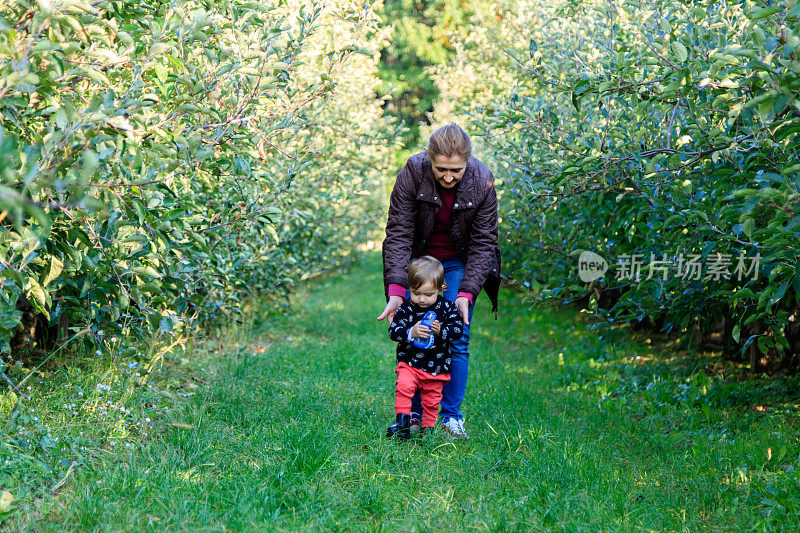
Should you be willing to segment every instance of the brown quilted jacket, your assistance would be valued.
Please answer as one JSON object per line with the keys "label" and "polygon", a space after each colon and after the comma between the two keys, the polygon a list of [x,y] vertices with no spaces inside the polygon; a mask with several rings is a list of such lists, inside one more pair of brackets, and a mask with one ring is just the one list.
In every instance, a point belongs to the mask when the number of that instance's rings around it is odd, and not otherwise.
{"label": "brown quilted jacket", "polygon": [[[483,288],[491,300],[495,314],[497,309],[497,297],[500,281],[500,255],[498,243],[497,197],[492,172],[481,162],[473,156],[469,161],[458,187],[451,215],[451,236],[460,256],[466,259],[466,269],[459,290],[477,296]],[[427,246],[436,213],[442,204],[437,192],[431,162],[423,151],[409,158],[399,173],[391,194],[386,234],[383,244],[384,284],[388,295],[388,285],[394,283],[407,287],[407,271],[411,260],[422,255]]]}

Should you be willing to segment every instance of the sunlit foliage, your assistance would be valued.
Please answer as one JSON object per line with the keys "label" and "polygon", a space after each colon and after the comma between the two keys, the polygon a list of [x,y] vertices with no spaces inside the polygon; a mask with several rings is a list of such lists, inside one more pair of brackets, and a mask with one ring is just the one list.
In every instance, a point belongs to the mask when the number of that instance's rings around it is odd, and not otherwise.
{"label": "sunlit foliage", "polygon": [[[540,297],[583,301],[605,319],[652,323],[670,331],[718,335],[732,356],[748,352],[751,363],[758,363],[760,355],[800,353],[798,302],[800,279],[797,262],[800,222],[797,135],[800,128],[799,4],[793,1],[771,5],[758,2],[599,1],[499,2],[480,11],[453,61],[435,74],[444,100],[437,108],[439,118],[465,118],[504,179],[503,222],[509,273]],[[617,267],[635,253],[646,259],[641,279],[623,279],[612,269],[605,278],[588,286],[577,279],[577,253],[592,250]],[[679,255],[695,255],[706,264],[699,280],[678,277],[674,263],[671,277],[647,276],[650,260],[671,262]],[[742,255],[749,263],[760,255],[759,278],[708,277],[708,265],[721,257],[732,275]]]}
{"label": "sunlit foliage", "polygon": [[16,352],[41,341],[34,322],[61,330],[60,338],[102,343],[101,330],[144,338],[182,328],[188,321],[235,315],[242,297],[258,291],[279,296],[296,279],[340,266],[356,243],[366,239],[381,211],[375,192],[394,138],[375,97],[378,19],[371,4],[339,0],[331,2],[157,1],[9,0],[0,6],[0,271],[0,348],[7,353],[13,336]]}

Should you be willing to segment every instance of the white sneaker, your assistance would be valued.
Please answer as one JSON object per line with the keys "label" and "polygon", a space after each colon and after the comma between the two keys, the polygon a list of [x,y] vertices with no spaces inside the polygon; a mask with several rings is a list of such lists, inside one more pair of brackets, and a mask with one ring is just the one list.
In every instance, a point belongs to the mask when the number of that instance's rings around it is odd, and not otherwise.
{"label": "white sneaker", "polygon": [[444,431],[457,438],[465,439],[469,438],[465,431],[463,419],[448,418],[446,422],[442,423],[442,428]]}

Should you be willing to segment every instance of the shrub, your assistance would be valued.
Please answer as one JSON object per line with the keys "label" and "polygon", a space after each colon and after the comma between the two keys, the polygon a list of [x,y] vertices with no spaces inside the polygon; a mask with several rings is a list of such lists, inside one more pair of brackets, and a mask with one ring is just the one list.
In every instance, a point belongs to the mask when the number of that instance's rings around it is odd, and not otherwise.
{"label": "shrub", "polygon": [[375,193],[391,146],[392,125],[384,121],[374,91],[377,50],[370,38],[378,24],[375,14],[339,0],[328,4],[236,1],[137,2],[68,0],[47,2],[11,0],[0,7],[0,249],[0,351],[8,352],[15,331],[19,350],[33,339],[18,335],[30,316],[40,316],[40,323],[93,343],[112,332],[144,339],[181,328],[192,319],[236,314],[243,296],[259,292],[279,294],[300,277],[340,266],[354,246],[368,235],[380,196]]}
{"label": "shrub", "polygon": [[[501,3],[482,13],[455,61],[436,73],[443,94],[452,95],[458,86],[468,89],[440,106],[440,113],[452,116],[469,115],[504,184],[502,217],[510,276],[543,298],[580,299],[607,321],[645,322],[684,334],[717,332],[730,355],[749,353],[751,362],[758,363],[759,354],[800,354],[797,323],[800,288],[797,259],[800,219],[797,135],[800,130],[798,6],[792,3],[768,5],[755,2],[624,1],[610,2]],[[600,254],[613,267],[604,277],[586,286],[577,279],[577,256],[583,249]],[[636,253],[643,259],[641,279],[622,276]],[[689,257],[702,266],[698,280],[685,275]],[[740,258],[746,273],[758,261],[758,274],[739,275]]]}

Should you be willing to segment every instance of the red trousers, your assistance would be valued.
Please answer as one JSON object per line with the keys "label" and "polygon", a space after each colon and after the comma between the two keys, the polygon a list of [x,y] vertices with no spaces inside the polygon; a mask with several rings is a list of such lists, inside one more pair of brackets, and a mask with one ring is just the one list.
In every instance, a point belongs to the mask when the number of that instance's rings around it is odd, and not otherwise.
{"label": "red trousers", "polygon": [[444,384],[450,380],[450,374],[439,374],[435,376],[425,371],[414,368],[401,361],[397,366],[395,371],[397,375],[395,405],[395,414],[411,414],[412,399],[417,390],[421,390],[421,402],[423,410],[423,416],[422,423],[423,427],[434,427],[438,413]]}

